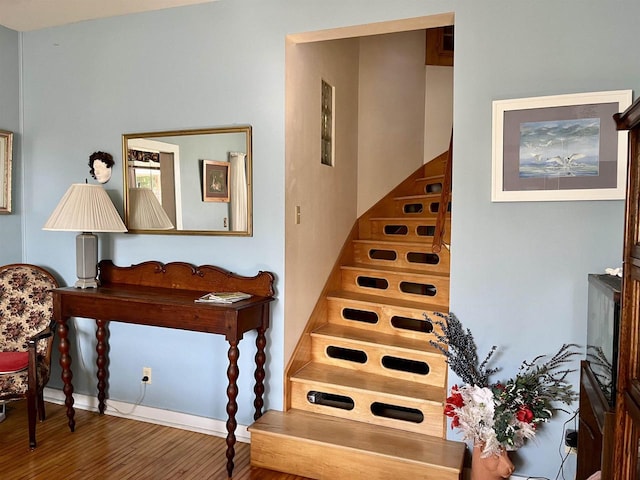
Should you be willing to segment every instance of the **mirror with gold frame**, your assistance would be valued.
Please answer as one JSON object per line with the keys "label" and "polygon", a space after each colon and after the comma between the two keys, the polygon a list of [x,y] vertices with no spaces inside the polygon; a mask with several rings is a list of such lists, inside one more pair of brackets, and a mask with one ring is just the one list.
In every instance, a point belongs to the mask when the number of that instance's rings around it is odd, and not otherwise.
{"label": "mirror with gold frame", "polygon": [[12,177],[11,173],[12,161],[12,153],[13,133],[8,131],[0,130],[0,214],[4,214],[11,213],[11,189]]}
{"label": "mirror with gold frame", "polygon": [[252,236],[252,142],[250,125],[216,128],[123,134],[122,139],[123,150],[124,200],[125,223],[130,233]]}

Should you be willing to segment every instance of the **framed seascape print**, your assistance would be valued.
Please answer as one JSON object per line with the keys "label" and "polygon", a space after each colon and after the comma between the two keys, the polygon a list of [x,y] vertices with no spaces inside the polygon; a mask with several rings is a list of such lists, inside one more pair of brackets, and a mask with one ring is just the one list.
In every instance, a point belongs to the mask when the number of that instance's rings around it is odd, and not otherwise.
{"label": "framed seascape print", "polygon": [[622,90],[493,101],[492,175],[492,202],[594,200],[625,199],[627,152],[627,133],[617,131],[613,115],[624,110],[632,103],[632,90]]}
{"label": "framed seascape print", "polygon": [[202,175],[203,183],[203,202],[229,202],[229,168],[230,164],[226,162],[210,160],[203,160],[203,171]]}
{"label": "framed seascape print", "polygon": [[8,131],[0,130],[0,214],[4,214],[11,213],[11,186],[12,180],[11,175],[12,153],[12,149],[13,133]]}

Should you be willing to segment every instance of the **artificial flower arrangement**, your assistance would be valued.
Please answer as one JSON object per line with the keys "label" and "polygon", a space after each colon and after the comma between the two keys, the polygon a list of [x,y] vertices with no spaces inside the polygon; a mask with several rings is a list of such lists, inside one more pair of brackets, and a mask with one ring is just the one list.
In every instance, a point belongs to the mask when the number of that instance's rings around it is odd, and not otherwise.
{"label": "artificial flower arrangement", "polygon": [[434,333],[437,340],[430,343],[444,354],[450,367],[466,384],[453,386],[447,399],[444,414],[452,419],[451,427],[460,429],[464,440],[482,448],[482,457],[498,455],[503,451],[517,450],[528,440],[535,436],[537,428],[550,420],[559,403],[569,405],[578,397],[566,377],[575,370],[564,368],[579,353],[573,350],[578,345],[564,344],[552,358],[539,356],[530,361],[523,361],[515,377],[503,382],[491,383],[490,376],[498,372],[497,368],[487,368],[496,348],[492,347],[482,362],[479,362],[475,341],[469,329],[464,329],[461,323],[453,313],[446,315],[435,312],[442,320],[427,319],[441,328],[442,334]]}

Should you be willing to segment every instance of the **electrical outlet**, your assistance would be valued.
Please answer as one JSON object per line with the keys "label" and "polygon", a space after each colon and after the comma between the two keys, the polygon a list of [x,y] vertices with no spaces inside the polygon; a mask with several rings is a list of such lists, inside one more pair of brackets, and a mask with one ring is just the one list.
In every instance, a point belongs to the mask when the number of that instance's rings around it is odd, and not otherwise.
{"label": "electrical outlet", "polygon": [[[150,384],[152,383],[152,371],[151,367],[143,367],[142,372],[143,379],[143,383]],[[146,377],[146,381],[145,382],[144,377]]]}
{"label": "electrical outlet", "polygon": [[577,448],[573,447],[572,447],[565,445],[565,453],[568,454],[577,454]]}

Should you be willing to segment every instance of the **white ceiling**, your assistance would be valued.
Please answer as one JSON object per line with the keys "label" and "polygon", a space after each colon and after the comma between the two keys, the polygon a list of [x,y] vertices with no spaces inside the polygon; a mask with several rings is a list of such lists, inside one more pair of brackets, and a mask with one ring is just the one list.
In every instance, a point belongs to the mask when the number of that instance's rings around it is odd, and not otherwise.
{"label": "white ceiling", "polygon": [[0,0],[0,24],[8,28],[19,31],[28,31],[93,19],[109,17],[141,12],[209,2],[215,0]]}

